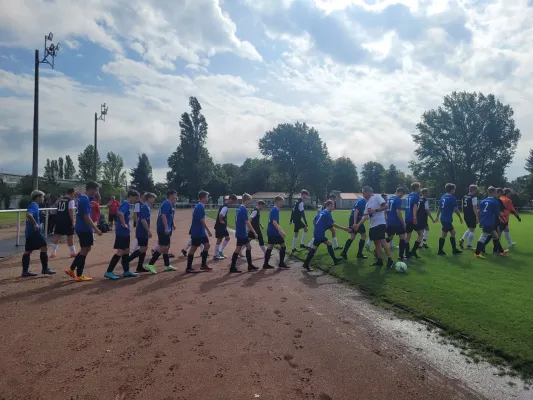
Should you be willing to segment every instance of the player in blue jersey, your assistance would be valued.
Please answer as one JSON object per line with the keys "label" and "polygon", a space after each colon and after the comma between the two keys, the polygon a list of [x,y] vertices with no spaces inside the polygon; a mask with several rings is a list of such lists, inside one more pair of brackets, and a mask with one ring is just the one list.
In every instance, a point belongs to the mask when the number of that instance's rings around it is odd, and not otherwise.
{"label": "player in blue jersey", "polygon": [[164,263],[164,271],[175,271],[178,269],[170,265],[169,251],[172,233],[175,228],[173,219],[174,215],[174,207],[177,200],[177,192],[171,189],[167,193],[167,199],[161,204],[158,215],[156,228],[157,232],[159,249],[153,252],[151,259],[146,267],[152,274],[156,274],[155,263],[161,255],[163,255]]}
{"label": "player in blue jersey", "polygon": [[237,243],[232,258],[230,269],[230,273],[239,273],[243,272],[236,268],[236,263],[242,247],[246,247],[246,257],[248,265],[248,271],[255,271],[259,269],[252,264],[250,237],[257,238],[257,234],[254,229],[248,217],[247,207],[252,203],[252,198],[253,197],[246,193],[242,195],[242,204],[237,208],[235,220],[235,234]]}
{"label": "player in blue jersey", "polygon": [[346,242],[343,250],[341,254],[341,258],[347,259],[347,255],[348,251],[356,237],[357,233],[361,235],[358,245],[357,259],[365,259],[369,258],[362,253],[364,248],[367,235],[365,225],[360,225],[356,231],[355,228],[356,224],[360,222],[363,217],[366,206],[367,201],[363,196],[355,202],[353,206],[349,217],[350,237]]}
{"label": "player in blue jersey", "polygon": [[387,242],[390,243],[396,234],[399,238],[399,259],[402,261],[406,259],[407,253],[407,246],[405,234],[406,232],[406,223],[402,215],[402,199],[405,195],[405,189],[402,187],[398,187],[395,194],[389,198],[388,197],[387,204],[388,208],[386,213],[387,219]]}
{"label": "player in blue jersey", "polygon": [[503,216],[500,203],[497,198],[497,189],[492,186],[488,188],[488,197],[480,202],[478,208],[480,225],[482,229],[482,233],[478,241],[474,256],[476,258],[484,259],[485,257],[481,254],[484,250],[486,243],[486,239],[492,235],[495,253],[500,256],[505,256],[508,251],[503,249],[500,240],[500,233],[496,227],[500,218]]}
{"label": "player in blue jersey", "polygon": [[190,230],[191,244],[187,257],[187,262],[186,273],[194,273],[199,271],[193,268],[192,265],[197,248],[203,245],[203,249],[201,253],[201,265],[200,270],[205,271],[210,271],[213,269],[207,265],[208,252],[210,248],[209,237],[213,235],[207,226],[205,218],[206,217],[205,208],[205,204],[207,204],[209,200],[209,193],[205,191],[200,191],[198,195],[199,200],[195,206],[193,212]]}
{"label": "player in blue jersey", "polygon": [[[418,217],[418,209],[420,201],[420,194],[421,186],[419,182],[413,182],[411,185],[412,192],[407,196],[405,213],[406,231],[406,235],[405,256],[408,258],[412,257],[416,258],[420,258],[417,253],[417,249],[421,247],[423,239],[423,232],[426,227],[419,224]],[[411,249],[410,242],[411,236],[413,232],[417,232],[417,238]]]}
{"label": "player in blue jersey", "polygon": [[140,207],[139,210],[135,232],[137,241],[138,249],[133,251],[129,258],[130,263],[138,257],[138,265],[136,269],[136,273],[147,272],[151,272],[143,266],[146,255],[149,240],[152,236],[150,228],[151,207],[152,207],[156,197],[157,196],[153,193],[148,192],[143,195],[144,198]]}
{"label": "player in blue jersey", "polygon": [[39,204],[43,201],[44,193],[40,191],[36,190],[31,193],[31,202],[27,209],[26,215],[25,244],[25,250],[22,259],[22,277],[30,277],[38,275],[29,270],[30,264],[30,258],[33,251],[40,250],[40,257],[42,268],[42,274],[52,275],[56,272],[48,267],[48,262],[47,243],[41,231]]}
{"label": "player in blue jersey", "polygon": [[138,273],[133,272],[129,270],[130,248],[131,235],[130,230],[130,212],[131,206],[135,204],[139,199],[140,195],[136,190],[128,190],[127,199],[123,201],[119,208],[118,215],[118,222],[115,231],[115,239],[114,248],[116,252],[111,259],[107,270],[103,277],[112,280],[116,280],[121,279],[119,275],[114,274],[114,269],[121,259],[123,270],[123,278],[133,277],[137,277]]}
{"label": "player in blue jersey", "polygon": [[306,270],[311,271],[310,263],[315,254],[317,249],[320,244],[325,243],[327,246],[328,252],[334,263],[336,265],[342,262],[342,258],[336,258],[332,244],[325,235],[327,230],[329,230],[333,227],[349,232],[352,231],[347,227],[343,227],[335,223],[331,214],[335,206],[333,200],[327,200],[324,205],[324,209],[320,213],[316,222],[314,230],[314,242],[303,265]]}
{"label": "player in blue jersey", "polygon": [[274,199],[274,205],[271,210],[269,216],[269,220],[267,230],[268,245],[265,254],[263,269],[273,269],[274,267],[269,264],[273,247],[276,245],[280,245],[280,255],[279,268],[284,269],[290,268],[284,262],[286,251],[286,245],[284,239],[286,235],[279,223],[280,219],[279,210],[282,207],[285,200],[280,196],[276,196]]}
{"label": "player in blue jersey", "polygon": [[463,220],[457,205],[457,201],[455,195],[456,185],[448,182],[445,186],[446,193],[440,198],[436,219],[436,222],[440,220],[442,227],[441,236],[439,240],[439,248],[438,255],[445,256],[446,254],[443,249],[447,235],[450,232],[450,241],[453,254],[461,254],[463,251],[458,250],[456,244],[456,232],[453,225],[453,214],[455,213],[459,218],[461,224],[463,224]]}
{"label": "player in blue jersey", "polygon": [[76,214],[75,229],[80,245],[80,250],[78,254],[74,259],[70,267],[65,272],[77,281],[89,281],[93,279],[83,274],[86,258],[91,249],[94,242],[94,233],[101,237],[102,233],[93,222],[91,216],[91,208],[90,203],[91,199],[99,196],[99,185],[95,182],[88,182],[86,185],[86,193],[78,195]]}

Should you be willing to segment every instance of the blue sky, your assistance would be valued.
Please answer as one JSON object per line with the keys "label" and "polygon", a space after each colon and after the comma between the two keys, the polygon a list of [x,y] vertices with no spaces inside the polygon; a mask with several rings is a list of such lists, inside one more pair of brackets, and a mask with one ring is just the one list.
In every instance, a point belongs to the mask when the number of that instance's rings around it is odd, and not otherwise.
{"label": "blue sky", "polygon": [[533,99],[531,54],[533,50],[533,7],[530,0],[247,0],[32,0],[20,1],[0,0],[0,104],[0,169],[28,174],[31,169],[33,99],[33,52],[37,48],[42,52],[45,33],[52,31],[62,47],[56,60],[56,70],[41,66],[40,161],[70,154],[74,158],[92,141],[94,112],[105,102],[110,107],[107,121],[99,126],[99,153],[119,152],[130,169],[140,151],[149,154],[157,180],[164,180],[168,157],[178,144],[180,114],[188,109],[188,96],[199,98],[210,126],[208,146],[215,161],[240,163],[247,157],[259,157],[258,138],[280,122],[305,121],[319,130],[333,157],[348,156],[359,166],[372,160],[406,169],[415,147],[410,137],[424,110],[439,106],[444,95],[456,90],[491,92],[514,108],[517,126],[522,132],[522,139],[508,175],[512,178],[524,174],[523,162],[533,144]]}

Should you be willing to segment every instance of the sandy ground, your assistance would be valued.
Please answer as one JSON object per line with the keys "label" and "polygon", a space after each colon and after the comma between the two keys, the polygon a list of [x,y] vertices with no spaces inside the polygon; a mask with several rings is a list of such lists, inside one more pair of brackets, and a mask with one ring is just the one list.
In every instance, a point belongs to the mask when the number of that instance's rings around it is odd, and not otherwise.
{"label": "sandy ground", "polygon": [[[58,251],[59,258],[49,263],[59,273],[53,277],[20,278],[20,255],[0,261],[0,355],[0,399],[102,400],[131,399],[163,400],[318,399],[434,399],[475,399],[480,398],[438,372],[376,329],[371,323],[350,313],[329,291],[321,290],[321,272],[304,273],[296,262],[289,271],[274,271],[228,275],[228,260],[212,262],[213,272],[185,275],[185,258],[179,257],[172,261],[179,271],[114,282],[104,280],[102,276],[112,254],[113,232],[98,238],[88,258],[86,272],[95,278],[92,282],[75,283],[62,272],[70,263],[66,245],[61,245]],[[177,227],[172,240],[173,250],[176,254],[188,238],[190,210],[176,214]],[[256,266],[262,266],[262,252],[256,247],[254,254]],[[38,256],[33,259],[32,270],[40,270]],[[231,254],[232,242],[225,255]],[[162,259],[157,267],[162,270]],[[241,268],[246,269],[241,258]]]}

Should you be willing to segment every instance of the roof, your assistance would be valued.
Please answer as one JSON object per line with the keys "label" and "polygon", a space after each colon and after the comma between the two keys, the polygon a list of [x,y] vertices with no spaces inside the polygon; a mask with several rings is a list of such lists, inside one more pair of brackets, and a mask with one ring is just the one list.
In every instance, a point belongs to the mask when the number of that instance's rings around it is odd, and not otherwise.
{"label": "roof", "polygon": [[[229,195],[225,195],[224,198],[224,200],[227,200],[229,197]],[[238,200],[242,200],[242,196],[236,196]]]}
{"label": "roof", "polygon": [[340,193],[339,196],[342,200],[356,200],[362,197],[362,193]]}
{"label": "roof", "polygon": [[[277,196],[280,196],[285,198],[289,197],[289,195],[283,192],[258,192],[253,194],[252,195],[253,198],[262,199],[273,199]],[[293,195],[293,197],[297,197],[297,195]]]}

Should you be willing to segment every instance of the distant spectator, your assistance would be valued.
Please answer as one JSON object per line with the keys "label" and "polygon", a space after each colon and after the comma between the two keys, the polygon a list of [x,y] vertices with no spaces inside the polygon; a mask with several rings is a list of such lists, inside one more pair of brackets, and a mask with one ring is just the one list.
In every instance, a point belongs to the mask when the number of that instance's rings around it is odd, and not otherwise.
{"label": "distant spectator", "polygon": [[114,198],[116,196],[112,196],[110,201],[108,203],[108,213],[109,211],[108,219],[109,225],[112,230],[113,224],[117,219],[118,211],[118,210],[120,206],[120,202]]}

